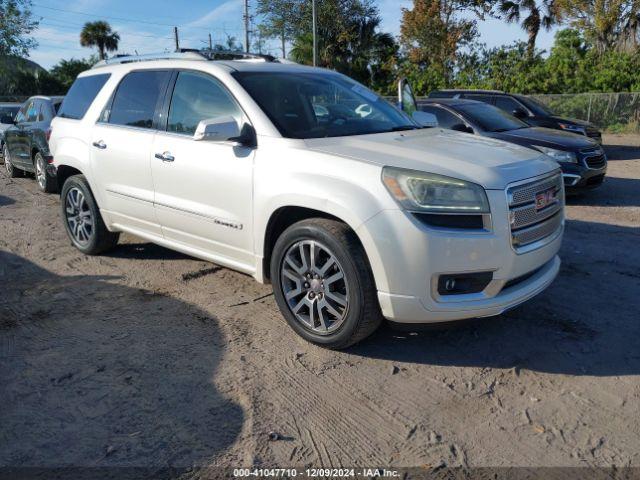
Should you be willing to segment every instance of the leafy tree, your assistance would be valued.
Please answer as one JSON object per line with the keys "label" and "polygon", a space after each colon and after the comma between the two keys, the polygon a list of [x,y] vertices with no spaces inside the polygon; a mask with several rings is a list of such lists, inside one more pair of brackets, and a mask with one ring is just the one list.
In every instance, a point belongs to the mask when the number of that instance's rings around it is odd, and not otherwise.
{"label": "leafy tree", "polygon": [[80,73],[89,69],[97,62],[97,57],[91,57],[88,59],[76,59],[62,60],[51,69],[51,75],[67,90],[75,80]]}
{"label": "leafy tree", "polygon": [[527,49],[527,57],[534,58],[536,39],[542,27],[548,31],[557,20],[553,4],[553,0],[501,0],[498,5],[498,12],[509,23],[521,22],[521,26],[526,32],[528,36]]}
{"label": "leafy tree", "polygon": [[403,9],[402,16],[400,43],[406,58],[402,70],[413,81],[418,92],[425,93],[427,89],[447,86],[452,83],[457,59],[461,50],[472,45],[478,36],[476,21],[462,16],[465,11],[476,8],[478,4],[471,0],[414,0],[413,9]]}
{"label": "leafy tree", "polygon": [[299,12],[301,7],[301,0],[258,0],[257,7],[257,14],[262,16],[262,20],[258,27],[263,37],[270,38],[277,38],[281,41],[282,58],[286,58],[286,43],[294,38],[297,28]]}
{"label": "leafy tree", "polygon": [[100,60],[104,60],[106,57],[106,52],[117,51],[120,38],[118,33],[113,31],[108,23],[104,21],[96,21],[94,22],[87,22],[82,29],[80,36],[80,44],[84,47],[97,47]]}
{"label": "leafy tree", "polygon": [[213,50],[225,51],[234,52],[244,51],[243,47],[237,40],[235,36],[227,35],[227,37],[224,44],[216,44],[213,46]]}
{"label": "leafy tree", "polygon": [[640,25],[640,3],[635,0],[556,0],[556,7],[561,19],[568,21],[571,26],[584,31],[586,39],[595,45],[597,53],[601,54],[616,47],[635,49],[638,45],[638,36]]}
{"label": "leafy tree", "polygon": [[0,0],[0,56],[27,56],[29,51],[37,46],[36,40],[29,36],[34,29],[38,27],[38,21],[34,20],[31,10],[31,0]]}

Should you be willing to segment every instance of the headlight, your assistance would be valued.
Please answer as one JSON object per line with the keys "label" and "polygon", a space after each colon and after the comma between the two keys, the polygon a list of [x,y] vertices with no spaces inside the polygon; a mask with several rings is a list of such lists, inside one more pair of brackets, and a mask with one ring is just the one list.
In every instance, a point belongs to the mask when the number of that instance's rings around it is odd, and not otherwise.
{"label": "headlight", "polygon": [[564,130],[585,135],[586,133],[585,127],[573,124],[561,123],[559,123],[559,127]]}
{"label": "headlight", "polygon": [[390,193],[405,209],[412,211],[440,213],[489,213],[490,209],[487,197],[483,187],[473,183],[445,176],[417,171],[391,167],[384,167],[382,176],[383,182]]}
{"label": "headlight", "polygon": [[549,156],[553,159],[558,162],[577,163],[576,153],[572,152],[560,150],[539,146],[533,146],[538,150]]}

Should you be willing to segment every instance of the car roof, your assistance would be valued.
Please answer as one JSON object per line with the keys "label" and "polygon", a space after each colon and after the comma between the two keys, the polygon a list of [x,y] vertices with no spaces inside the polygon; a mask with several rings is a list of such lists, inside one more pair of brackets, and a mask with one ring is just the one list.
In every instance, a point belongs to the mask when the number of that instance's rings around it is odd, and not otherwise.
{"label": "car roof", "polygon": [[417,102],[420,104],[440,104],[446,106],[468,105],[475,104],[489,105],[484,102],[469,99],[451,98],[428,98]]}
{"label": "car roof", "polygon": [[64,96],[52,96],[36,95],[31,97],[27,100],[38,99],[40,99],[50,101],[54,103],[64,100]]}
{"label": "car roof", "polygon": [[19,107],[23,104],[19,102],[0,102],[0,107],[12,107],[16,106]]}
{"label": "car roof", "polygon": [[497,90],[475,89],[442,89],[438,90],[435,90],[430,93],[464,93],[485,94],[494,94],[511,95],[508,93],[503,91]]}

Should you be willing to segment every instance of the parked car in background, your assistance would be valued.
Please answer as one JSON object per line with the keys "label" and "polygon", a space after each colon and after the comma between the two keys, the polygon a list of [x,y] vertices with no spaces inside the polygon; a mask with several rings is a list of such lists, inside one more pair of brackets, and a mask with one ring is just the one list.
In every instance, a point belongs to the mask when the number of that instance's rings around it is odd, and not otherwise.
{"label": "parked car in background", "polygon": [[4,131],[14,124],[14,120],[16,115],[21,107],[21,103],[0,103],[0,158],[3,158],[4,136]]}
{"label": "parked car in background", "polygon": [[6,170],[11,177],[21,176],[25,172],[34,173],[39,187],[42,191],[50,193],[55,191],[57,187],[56,179],[51,175],[51,169],[50,165],[52,158],[49,150],[48,141],[51,134],[51,122],[55,116],[62,102],[63,97],[34,96],[28,99],[22,106],[17,114],[13,125],[4,131],[5,141],[3,152]]}
{"label": "parked car in background", "polygon": [[500,91],[482,90],[468,90],[455,89],[451,90],[438,90],[430,93],[428,98],[455,98],[481,101],[495,106],[509,113],[530,125],[561,130],[586,136],[602,144],[602,133],[596,126],[589,122],[582,120],[565,118],[557,115],[548,107],[529,96],[508,93]]}
{"label": "parked car in background", "polygon": [[604,180],[607,168],[607,159],[604,150],[596,141],[582,135],[541,127],[532,127],[501,109],[479,101],[460,99],[429,99],[420,103],[418,107],[422,111],[434,114],[437,118],[440,127],[498,139],[539,150],[557,161],[561,167],[567,193],[578,193],[583,190],[598,187]]}

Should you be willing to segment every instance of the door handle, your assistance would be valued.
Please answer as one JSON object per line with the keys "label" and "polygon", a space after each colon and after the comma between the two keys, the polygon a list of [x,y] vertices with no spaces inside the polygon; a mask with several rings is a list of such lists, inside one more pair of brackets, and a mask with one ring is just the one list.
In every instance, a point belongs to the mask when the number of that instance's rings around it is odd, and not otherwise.
{"label": "door handle", "polygon": [[100,141],[95,142],[94,141],[92,145],[97,148],[102,150],[107,148],[107,145],[103,142],[105,141],[100,140]]}
{"label": "door handle", "polygon": [[175,158],[169,151],[162,153],[157,153],[155,154],[155,158],[159,159],[165,162],[172,162],[176,159]]}

